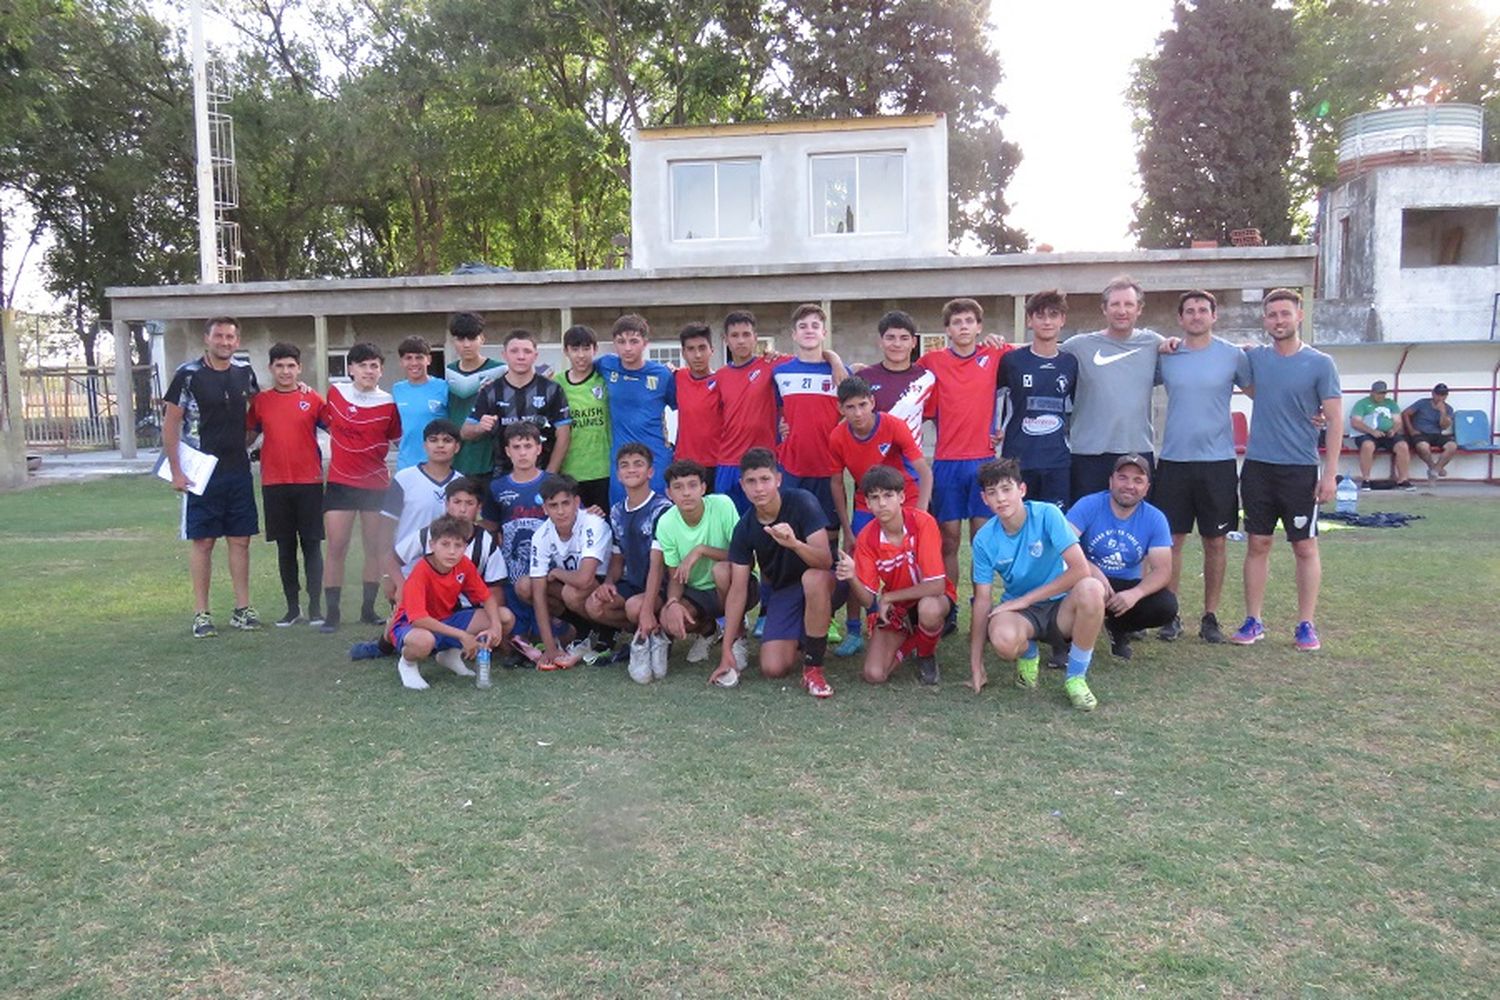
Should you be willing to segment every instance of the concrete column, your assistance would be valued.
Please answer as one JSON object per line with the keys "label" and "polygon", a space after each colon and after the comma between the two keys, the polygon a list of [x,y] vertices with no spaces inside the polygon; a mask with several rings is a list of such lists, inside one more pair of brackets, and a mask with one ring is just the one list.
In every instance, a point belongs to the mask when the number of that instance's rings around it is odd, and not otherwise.
{"label": "concrete column", "polygon": [[114,384],[119,445],[122,458],[135,458],[137,453],[136,430],[134,414],[130,332],[126,322],[116,318],[112,323],[115,348]]}
{"label": "concrete column", "polygon": [[561,335],[574,325],[573,318],[573,309],[569,306],[559,308],[560,337],[561,342]]}
{"label": "concrete column", "polygon": [[14,310],[0,310],[0,347],[3,351],[4,405],[0,407],[0,488],[14,488],[24,484],[27,477],[23,413],[23,388],[19,344],[19,331]]}
{"label": "concrete column", "polygon": [[1310,344],[1314,342],[1314,325],[1313,321],[1314,303],[1314,286],[1309,285],[1300,287],[1300,293],[1303,299],[1303,314],[1300,335],[1303,341]]}
{"label": "concrete column", "polygon": [[329,385],[327,365],[328,339],[328,328],[326,315],[313,316],[314,326],[314,340],[312,365],[306,367],[306,377],[311,385],[321,394],[326,395]]}
{"label": "concrete column", "polygon": [[1011,339],[1011,343],[1023,343],[1026,337],[1025,310],[1025,297],[1019,294],[1013,297],[1013,314],[1014,332]]}

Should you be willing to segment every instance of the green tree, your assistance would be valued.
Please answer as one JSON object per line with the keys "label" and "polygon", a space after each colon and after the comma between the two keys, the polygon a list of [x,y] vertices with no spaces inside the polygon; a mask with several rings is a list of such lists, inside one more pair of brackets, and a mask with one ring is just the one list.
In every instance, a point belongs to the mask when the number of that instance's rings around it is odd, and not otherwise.
{"label": "green tree", "polygon": [[1157,51],[1139,64],[1132,93],[1137,115],[1138,159],[1142,189],[1133,228],[1142,247],[1185,247],[1192,239],[1213,239],[1225,244],[1234,228],[1258,228],[1268,243],[1285,243],[1291,238],[1292,218],[1286,171],[1296,143],[1291,107],[1294,42],[1290,12],[1270,0],[1201,0],[1174,5],[1174,24],[1159,37]]}

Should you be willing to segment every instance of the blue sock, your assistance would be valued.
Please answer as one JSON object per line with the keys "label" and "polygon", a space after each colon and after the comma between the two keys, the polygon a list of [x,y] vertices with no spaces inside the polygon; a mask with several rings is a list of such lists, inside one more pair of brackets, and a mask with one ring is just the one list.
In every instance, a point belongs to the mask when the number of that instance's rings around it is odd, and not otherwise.
{"label": "blue sock", "polygon": [[1066,679],[1085,676],[1092,659],[1093,650],[1080,648],[1077,644],[1073,644],[1070,650],[1067,663]]}
{"label": "blue sock", "polygon": [[1030,659],[1038,657],[1038,645],[1034,640],[1028,643],[1021,659]]}

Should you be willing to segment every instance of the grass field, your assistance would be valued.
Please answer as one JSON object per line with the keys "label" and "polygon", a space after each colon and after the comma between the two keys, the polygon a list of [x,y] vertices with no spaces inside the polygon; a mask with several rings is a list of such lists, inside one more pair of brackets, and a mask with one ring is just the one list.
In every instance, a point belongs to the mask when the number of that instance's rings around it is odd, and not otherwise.
{"label": "grass field", "polygon": [[[824,704],[752,673],[736,691],[715,691],[677,656],[667,682],[639,688],[617,670],[500,674],[488,693],[448,676],[420,696],[401,691],[389,660],[374,668],[344,658],[358,627],[328,638],[306,628],[231,635],[226,570],[215,567],[220,639],[191,640],[185,545],[175,542],[174,502],[156,480],[124,478],[0,495],[0,816],[0,990],[12,997],[153,996],[1494,996],[1500,989],[1500,746],[1494,638],[1500,550],[1494,501],[1391,496],[1383,506],[1427,515],[1409,529],[1328,533],[1318,655],[1293,651],[1290,551],[1277,546],[1265,643],[1249,649],[1142,640],[1130,665],[1095,657],[1093,716],[1070,711],[1054,671],[1035,694],[1014,689],[998,662],[982,697],[963,689],[964,651],[949,640],[941,688],[861,686],[854,661],[833,661],[837,697]],[[280,613],[272,547],[255,545],[255,596],[268,620]],[[1238,624],[1240,549],[1232,548],[1225,626]],[[1201,598],[1190,580],[1184,608],[1195,621]]]}

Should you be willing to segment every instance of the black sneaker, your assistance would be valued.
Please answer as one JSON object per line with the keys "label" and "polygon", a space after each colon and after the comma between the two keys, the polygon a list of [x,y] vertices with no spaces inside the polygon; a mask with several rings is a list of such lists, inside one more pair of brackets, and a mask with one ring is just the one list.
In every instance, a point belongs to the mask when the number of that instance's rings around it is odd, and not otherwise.
{"label": "black sneaker", "polygon": [[374,625],[381,625],[385,624],[385,619],[379,616],[372,608],[368,610],[362,610],[359,621],[361,624]]}
{"label": "black sneaker", "polygon": [[958,609],[956,604],[950,604],[950,609],[940,637],[944,637],[956,633],[958,629]]}
{"label": "black sneaker", "polygon": [[919,682],[925,686],[936,686],[939,682],[939,668],[934,655],[918,657],[916,664]]}
{"label": "black sneaker", "polygon": [[1131,644],[1132,633],[1126,632],[1117,632],[1107,628],[1112,656],[1118,659],[1127,661],[1131,659],[1133,655]]}
{"label": "black sneaker", "polygon": [[1220,644],[1225,642],[1226,638],[1220,626],[1215,614],[1210,612],[1203,615],[1200,624],[1199,635],[1203,641],[1213,644]]}
{"label": "black sneaker", "polygon": [[1159,629],[1156,636],[1160,640],[1169,642],[1174,641],[1180,637],[1183,631],[1181,622],[1179,616],[1174,616],[1170,622]]}
{"label": "black sneaker", "polygon": [[1065,670],[1068,664],[1069,645],[1053,645],[1045,662],[1048,669]]}
{"label": "black sneaker", "polygon": [[289,627],[300,623],[304,621],[300,613],[300,608],[292,607],[287,610],[285,615],[275,621],[275,626],[282,628]]}

